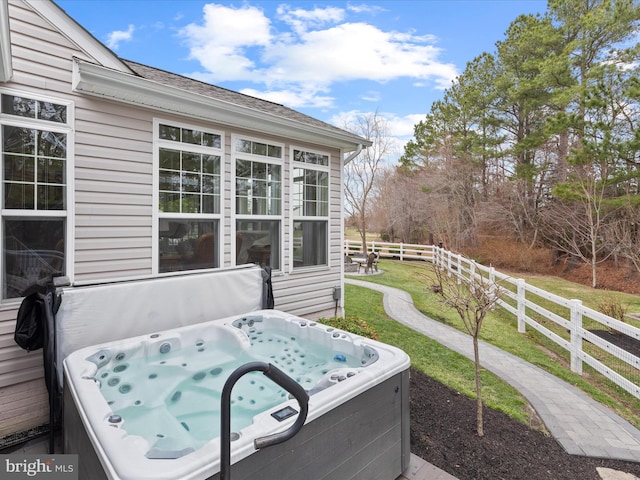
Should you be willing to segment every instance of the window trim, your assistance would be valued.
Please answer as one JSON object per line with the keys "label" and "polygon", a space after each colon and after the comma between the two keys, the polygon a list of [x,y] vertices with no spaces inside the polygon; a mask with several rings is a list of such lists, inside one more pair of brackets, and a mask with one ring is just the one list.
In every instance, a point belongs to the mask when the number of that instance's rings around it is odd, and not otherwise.
{"label": "window trim", "polygon": [[[4,218],[56,218],[63,219],[65,223],[65,275],[73,285],[75,274],[74,270],[75,260],[75,239],[73,234],[75,230],[75,101],[53,96],[46,96],[39,93],[26,90],[0,87],[0,94],[24,97],[39,101],[55,103],[66,107],[66,123],[54,122],[46,120],[13,115],[0,112],[0,142],[5,141],[2,137],[2,126],[6,125],[63,133],[67,136],[65,192],[66,209],[62,210],[45,210],[5,209],[0,198],[0,209],[0,273],[4,268]],[[21,301],[21,297],[5,299],[0,296],[0,304],[12,304]],[[0,157],[0,185],[4,184],[4,159]],[[3,278],[0,274],[0,283]],[[0,291],[4,291],[3,285]]]}
{"label": "window trim", "polygon": [[[152,148],[152,233],[151,237],[152,247],[152,275],[156,276],[171,275],[172,271],[160,273],[159,262],[159,223],[161,218],[182,218],[186,220],[218,220],[217,254],[219,261],[218,267],[209,269],[191,270],[181,270],[180,272],[186,274],[218,269],[224,266],[224,255],[225,224],[224,220],[225,200],[225,131],[191,123],[158,117],[153,117]],[[218,152],[220,157],[220,213],[199,213],[159,212],[159,200],[160,158],[159,153],[161,148],[211,154],[214,151]],[[193,144],[173,141],[159,138],[160,124],[171,126],[196,130],[221,136],[221,144],[220,149]]]}
{"label": "window trim", "polygon": [[[303,147],[296,145],[290,145],[289,150],[290,165],[289,174],[290,179],[288,185],[290,194],[289,205],[289,223],[288,227],[290,240],[289,273],[311,271],[327,269],[331,269],[331,250],[330,246],[331,230],[331,210],[332,204],[331,200],[332,188],[331,175],[332,155],[326,151]],[[293,199],[294,185],[294,172],[295,168],[300,168],[318,171],[326,172],[328,176],[327,207],[327,216],[320,216],[294,215],[294,203]],[[294,236],[294,221],[325,221],[327,225],[326,232],[326,253],[327,263],[322,265],[317,265],[297,267],[294,266],[294,250],[293,246]],[[294,150],[299,150],[320,155],[327,155],[329,160],[327,166],[296,161],[294,155]]]}
{"label": "window trim", "polygon": [[[287,194],[285,174],[285,164],[287,152],[286,147],[284,143],[254,136],[235,133],[231,135],[231,150],[230,154],[231,170],[230,176],[231,178],[231,229],[233,233],[231,238],[235,238],[237,231],[237,221],[279,221],[279,251],[280,265],[277,269],[273,269],[274,272],[285,272],[285,265],[287,260],[284,255],[286,234],[285,229],[285,201]],[[281,166],[281,195],[280,199],[281,203],[280,214],[274,215],[238,214],[236,210],[236,163],[238,159],[246,160]],[[238,139],[253,141],[282,148],[280,158],[241,152],[236,151],[235,145]],[[236,242],[232,240],[230,249],[231,253],[231,264],[237,266],[236,259],[237,259]]]}

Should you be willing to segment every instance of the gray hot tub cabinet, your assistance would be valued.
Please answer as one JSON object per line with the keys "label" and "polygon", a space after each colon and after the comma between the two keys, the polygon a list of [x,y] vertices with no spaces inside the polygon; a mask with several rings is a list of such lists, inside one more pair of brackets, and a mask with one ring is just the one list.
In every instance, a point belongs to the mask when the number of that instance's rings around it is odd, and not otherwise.
{"label": "gray hot tub cabinet", "polygon": [[[258,451],[233,465],[231,471],[231,480],[360,480],[394,480],[408,468],[410,456],[409,425],[409,370],[407,369],[364,392],[305,425],[295,437],[284,443]],[[71,396],[65,392],[64,425],[64,453],[79,453],[79,478],[98,480],[107,478],[83,426]],[[218,473],[205,480],[219,480]]]}

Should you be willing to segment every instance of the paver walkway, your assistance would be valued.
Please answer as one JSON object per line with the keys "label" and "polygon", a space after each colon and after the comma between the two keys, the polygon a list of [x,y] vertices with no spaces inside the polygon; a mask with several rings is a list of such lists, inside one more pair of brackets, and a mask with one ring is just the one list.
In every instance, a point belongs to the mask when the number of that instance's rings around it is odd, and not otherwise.
{"label": "paver walkway", "polygon": [[[484,342],[480,342],[480,358],[483,367],[497,375],[519,390],[535,409],[548,430],[569,454],[640,462],[640,431],[627,421],[594,400],[572,385],[517,357]],[[418,332],[473,360],[473,345],[469,335],[427,317],[416,309],[409,294],[403,290],[345,277],[345,283],[372,289],[384,293],[384,308],[389,316]]]}

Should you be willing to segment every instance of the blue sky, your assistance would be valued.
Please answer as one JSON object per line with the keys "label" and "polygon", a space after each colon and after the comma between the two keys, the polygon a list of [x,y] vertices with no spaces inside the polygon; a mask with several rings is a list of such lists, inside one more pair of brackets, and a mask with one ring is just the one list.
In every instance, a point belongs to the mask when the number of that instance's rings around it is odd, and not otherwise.
{"label": "blue sky", "polygon": [[432,102],[442,97],[444,89],[463,71],[466,63],[485,51],[492,52],[511,22],[521,14],[545,12],[546,0],[471,0],[309,1],[254,0],[209,2],[202,0],[57,0],[58,5],[120,57],[202,80],[224,87],[280,103],[337,126],[342,127],[358,115],[375,112],[384,117],[396,142],[397,154],[401,154],[404,142],[412,137],[413,126],[428,113]]}

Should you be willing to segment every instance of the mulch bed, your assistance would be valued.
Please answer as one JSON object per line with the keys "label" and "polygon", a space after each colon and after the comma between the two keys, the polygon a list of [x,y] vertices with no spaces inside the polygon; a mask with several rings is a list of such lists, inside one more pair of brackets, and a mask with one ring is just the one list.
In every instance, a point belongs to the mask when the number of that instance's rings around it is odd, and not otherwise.
{"label": "mulch bed", "polygon": [[595,467],[604,467],[632,474],[640,478],[640,463],[589,458],[567,454],[554,438],[511,419],[506,414],[485,408],[484,413],[484,438],[476,435],[476,402],[412,368],[410,386],[411,432],[411,452],[461,480],[526,480],[601,480]]}
{"label": "mulch bed", "polygon": [[607,330],[593,330],[589,330],[589,331],[610,343],[640,358],[640,341],[624,334]]}

